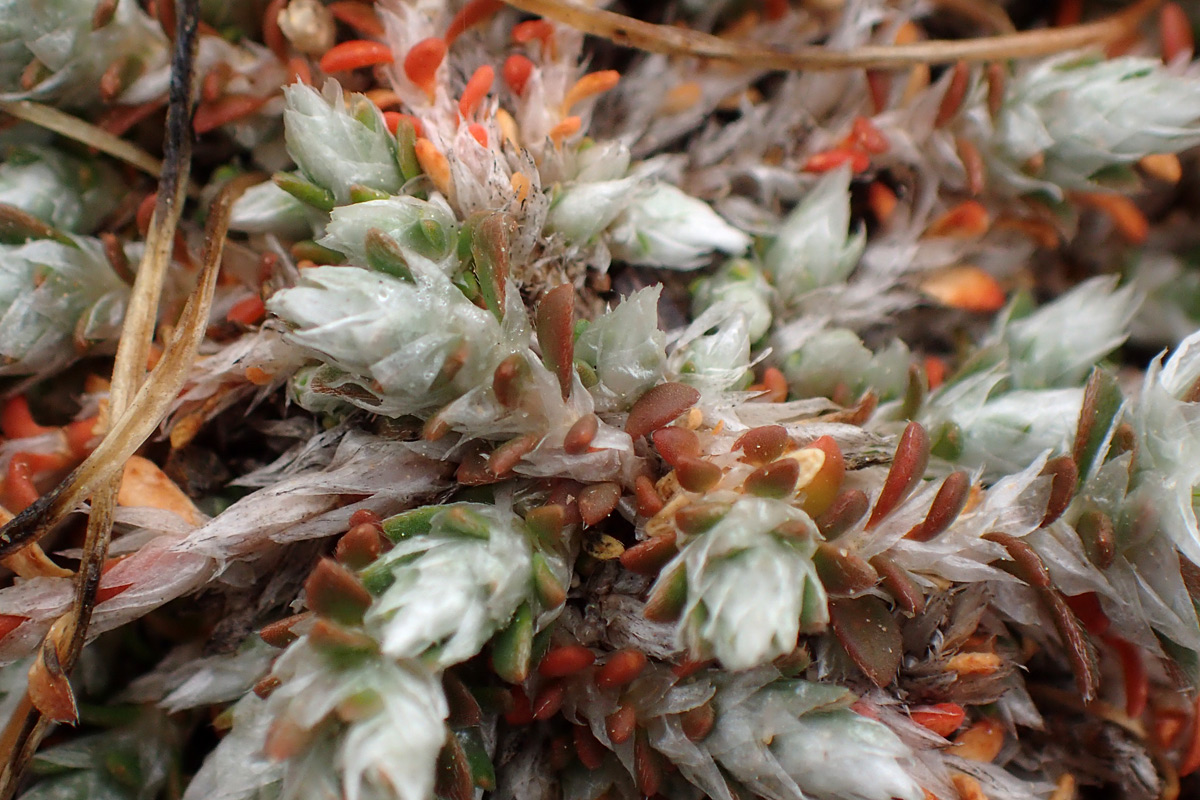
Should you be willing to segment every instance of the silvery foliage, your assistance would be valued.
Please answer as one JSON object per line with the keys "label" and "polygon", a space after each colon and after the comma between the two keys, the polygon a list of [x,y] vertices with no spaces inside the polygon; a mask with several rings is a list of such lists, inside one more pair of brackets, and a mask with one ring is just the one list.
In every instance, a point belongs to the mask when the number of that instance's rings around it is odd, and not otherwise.
{"label": "silvery foliage", "polygon": [[85,237],[73,237],[65,241],[37,240],[18,246],[0,246],[0,361],[0,375],[46,374],[62,367],[90,347],[115,347],[130,289],[113,271],[98,240]]}
{"label": "silvery foliage", "polygon": [[277,292],[268,302],[268,309],[292,328],[286,337],[332,367],[308,378],[306,386],[371,411],[392,416],[429,413],[489,378],[497,363],[528,337],[523,328],[503,327],[493,314],[475,305],[438,269],[415,270],[412,282],[383,273],[351,267],[323,266],[304,270],[297,286]]}
{"label": "silvery foliage", "polygon": [[575,356],[594,370],[599,383],[591,388],[599,409],[606,410],[628,407],[644,392],[662,380],[666,369],[665,335],[658,327],[657,305],[661,291],[660,285],[638,291],[586,326],[576,339]]}
{"label": "silvery foliage", "polygon": [[[1064,190],[1092,189],[1112,168],[1130,165],[1147,154],[1181,151],[1200,142],[1195,124],[1200,118],[1200,88],[1195,81],[1173,73],[1155,59],[1130,57],[1104,59],[1084,54],[1069,54],[1040,61],[1011,79],[999,114],[993,122],[984,103],[976,104],[968,113],[968,124],[981,144],[992,181],[1020,193],[1041,191],[1061,199]],[[1030,169],[1027,165],[1036,157],[1045,157],[1040,169]]]}
{"label": "silvery foliage", "polygon": [[[523,521],[509,509],[489,505],[462,503],[445,506],[430,519],[430,532],[401,541],[366,570],[363,578],[369,583],[378,578],[389,583],[367,612],[364,625],[379,640],[384,654],[398,658],[425,657],[425,662],[443,667],[471,658],[498,630],[506,625],[519,605],[528,598],[532,577],[532,552]],[[479,532],[465,532],[451,519],[454,514],[467,515]]]}
{"label": "silvery foliage", "polygon": [[[168,41],[160,25],[136,3],[118,3],[113,19],[101,28],[93,29],[94,2],[90,0],[1,0],[0,5],[0,96],[11,98],[23,97],[69,107],[98,105],[100,99],[98,88],[100,78],[115,60],[123,56],[135,59],[146,70],[166,65]],[[20,84],[22,74],[31,59],[31,55],[46,68],[47,75],[28,90],[23,90]]]}
{"label": "silvery foliage", "polygon": [[352,95],[347,109],[340,84],[330,80],[321,93],[300,82],[284,88],[287,104],[284,115],[287,150],[297,165],[310,180],[333,193],[338,205],[350,202],[350,187],[357,184],[394,194],[399,191],[404,182],[397,160],[395,140],[389,132],[379,109],[362,95]]}
{"label": "silvery foliage", "polygon": [[810,291],[844,281],[857,264],[867,242],[864,229],[850,234],[850,201],[849,188],[851,177],[849,167],[842,167],[825,175],[782,222],[775,239],[763,256],[763,268],[784,304],[791,304]]}
{"label": "silvery foliage", "polygon": [[[676,557],[663,569],[656,588],[668,584],[680,569],[686,574],[687,598],[677,631],[682,644],[694,654],[712,654],[729,670],[749,669],[793,651],[801,629],[810,630],[827,622],[826,596],[811,559],[819,536],[813,522],[804,512],[776,499],[743,498],[711,529],[688,539]],[[797,523],[810,529],[812,536],[802,539],[775,531],[785,523]]]}
{"label": "silvery foliage", "polygon": [[91,233],[101,221],[115,209],[121,197],[118,176],[112,168],[100,161],[78,158],[47,146],[28,145],[8,152],[0,167],[0,203],[12,205],[60,230],[75,233]]}

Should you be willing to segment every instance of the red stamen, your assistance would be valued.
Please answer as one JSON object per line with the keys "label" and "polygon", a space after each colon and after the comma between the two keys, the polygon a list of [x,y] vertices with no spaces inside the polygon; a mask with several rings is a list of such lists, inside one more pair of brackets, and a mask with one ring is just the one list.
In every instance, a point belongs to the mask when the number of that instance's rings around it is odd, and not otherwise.
{"label": "red stamen", "polygon": [[448,47],[466,30],[494,16],[505,5],[499,0],[471,0],[452,19],[445,35],[445,41]]}
{"label": "red stamen", "polygon": [[860,116],[855,119],[851,132],[843,144],[850,147],[855,147],[871,154],[879,154],[887,152],[890,148],[890,144],[886,137],[868,118]]}
{"label": "red stamen", "polygon": [[0,640],[3,640],[6,636],[28,620],[28,617],[6,614],[0,614]]}
{"label": "red stamen", "polygon": [[382,39],[386,33],[384,25],[370,4],[353,0],[339,0],[326,6],[335,19],[347,25],[363,35]]}
{"label": "red stamen", "polygon": [[554,34],[554,26],[546,20],[538,19],[519,23],[513,27],[511,35],[513,42],[520,44],[527,44],[532,41],[539,40],[545,46]]}
{"label": "red stamen", "polygon": [[302,83],[308,85],[313,85],[313,80],[310,66],[306,58],[294,57],[287,60],[288,83]]}
{"label": "red stamen", "polygon": [[323,72],[330,73],[348,71],[375,65],[392,63],[394,59],[391,49],[383,43],[367,40],[353,40],[337,44],[321,57],[319,65]]}
{"label": "red stamen", "polygon": [[787,0],[763,0],[763,14],[765,19],[769,21],[777,21],[783,18],[786,14],[788,10],[788,4]]}
{"label": "red stamen", "polygon": [[1169,63],[1182,54],[1194,52],[1194,35],[1189,19],[1178,3],[1170,2],[1164,5],[1160,13],[1159,26],[1163,61]]}
{"label": "red stamen", "polygon": [[287,7],[289,0],[271,0],[264,12],[262,24],[263,42],[276,56],[281,61],[286,62],[289,54],[289,43],[278,23],[279,16]]}
{"label": "red stamen", "polygon": [[251,295],[240,300],[233,304],[227,313],[226,317],[227,321],[249,326],[256,325],[264,319],[266,314],[265,304],[259,295]]}
{"label": "red stamen", "polygon": [[870,165],[870,158],[868,154],[856,148],[839,147],[814,154],[808,158],[803,167],[803,171],[818,173],[828,172],[849,163],[853,172],[858,173],[865,171]]}
{"label": "red stamen", "polygon": [[22,511],[38,499],[39,494],[32,480],[32,468],[23,456],[28,454],[17,453],[10,461],[6,476],[0,489],[0,494],[3,498],[3,504],[6,509],[15,514]]}
{"label": "red stamen", "polygon": [[27,399],[24,395],[16,395],[6,402],[0,414],[0,430],[7,439],[27,438],[52,432],[56,428],[39,425],[33,418]]}
{"label": "red stamen", "polygon": [[459,105],[460,114],[465,118],[469,118],[476,111],[490,89],[494,79],[494,69],[489,65],[484,65],[477,69],[467,83],[460,98]]}
{"label": "red stamen", "polygon": [[523,94],[526,84],[532,73],[534,66],[533,62],[525,56],[515,53],[507,58],[502,68],[502,74],[505,82],[515,95],[519,96]]}
{"label": "red stamen", "polygon": [[486,130],[482,125],[475,123],[468,125],[468,131],[470,134],[482,147],[487,148],[488,144],[488,135]]}
{"label": "red stamen", "polygon": [[423,90],[431,102],[435,98],[437,83],[436,73],[446,54],[446,43],[440,38],[428,38],[417,43],[410,49],[403,62],[403,69],[408,79],[419,88]]}
{"label": "red stamen", "polygon": [[238,94],[240,95],[229,95],[213,103],[201,103],[196,109],[193,119],[193,127],[198,136],[207,133],[224,125],[241,119],[254,113],[269,100],[269,96],[258,97]]}

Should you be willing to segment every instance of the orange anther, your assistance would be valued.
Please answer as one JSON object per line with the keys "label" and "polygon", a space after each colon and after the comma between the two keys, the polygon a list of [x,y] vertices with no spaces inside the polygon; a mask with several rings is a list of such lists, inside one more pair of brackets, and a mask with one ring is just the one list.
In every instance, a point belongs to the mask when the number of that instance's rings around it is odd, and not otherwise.
{"label": "orange anther", "polygon": [[199,135],[209,132],[229,123],[250,115],[256,111],[269,100],[271,96],[255,96],[240,94],[226,96],[212,103],[202,103],[197,106],[193,118],[193,130]]}
{"label": "orange anther", "polygon": [[853,172],[858,173],[865,171],[870,165],[870,158],[868,154],[856,148],[839,147],[813,154],[807,159],[802,169],[807,172],[822,173],[836,169],[844,164],[849,163]]}
{"label": "orange anther", "polygon": [[301,57],[293,57],[288,59],[287,63],[288,83],[302,83],[308,85],[313,85],[312,75],[308,60]]}
{"label": "orange anther", "polygon": [[511,35],[513,42],[520,44],[526,44],[534,40],[540,40],[544,47],[550,40],[554,33],[554,26],[546,20],[538,19],[519,23],[513,27]]}
{"label": "orange anther", "polygon": [[465,118],[471,117],[478,108],[491,87],[494,79],[494,70],[489,64],[478,68],[473,74],[465,86],[459,101],[460,114]]}
{"label": "orange anther", "polygon": [[418,138],[414,145],[415,155],[423,171],[430,177],[438,191],[445,195],[449,195],[452,187],[452,178],[449,163],[446,158],[428,138]]}
{"label": "orange anther", "polygon": [[895,193],[886,184],[876,180],[868,187],[868,204],[877,221],[884,224],[889,220],[898,204],[898,199]]}
{"label": "orange anther", "polygon": [[859,116],[854,121],[850,134],[843,143],[846,146],[855,147],[871,154],[879,154],[887,152],[891,146],[885,135],[868,118]]}
{"label": "orange anther", "polygon": [[353,70],[374,65],[393,63],[394,59],[391,49],[385,44],[369,40],[351,40],[336,45],[324,54],[319,61],[320,68],[327,73]]}
{"label": "orange anther", "polygon": [[948,737],[960,728],[965,718],[964,708],[956,703],[941,703],[936,705],[913,707],[909,713],[913,721],[943,737]]}
{"label": "orange anther", "polygon": [[386,34],[384,26],[371,4],[354,0],[339,0],[331,3],[327,7],[334,18],[366,36],[381,38]]}
{"label": "orange anther", "polygon": [[770,21],[777,21],[783,18],[786,14],[788,10],[788,4],[787,0],[763,0],[763,10],[764,18]]}
{"label": "orange anther", "polygon": [[249,326],[256,325],[264,319],[266,314],[265,304],[259,295],[251,295],[236,302],[231,306],[226,316],[227,321]]}
{"label": "orange anther", "polygon": [[482,147],[487,148],[488,144],[488,134],[486,129],[481,125],[477,123],[473,123],[468,126],[468,132]]}
{"label": "orange anther", "polygon": [[85,419],[71,422],[63,428],[69,450],[75,458],[81,459],[87,456],[90,452],[96,436],[94,431],[98,421],[97,416]]}
{"label": "orange anther", "polygon": [[369,90],[364,93],[367,98],[377,107],[382,111],[391,110],[402,106],[402,98],[395,92],[389,89],[381,88],[375,88]]}
{"label": "orange anther", "polygon": [[442,39],[434,37],[420,41],[411,48],[405,57],[402,67],[407,78],[425,93],[432,103],[435,96],[437,85],[437,71],[446,55],[446,44]]}
{"label": "orange anther", "polygon": [[515,95],[522,96],[527,82],[532,73],[534,66],[533,62],[525,56],[518,54],[513,54],[507,58],[502,68],[502,74],[505,82]]}
{"label": "orange anther", "polygon": [[26,508],[38,499],[39,493],[34,484],[32,478],[33,471],[26,458],[28,454],[19,453],[11,457],[7,472],[0,490],[0,495],[3,499],[2,505],[11,512],[18,513]]}
{"label": "orange anther", "polygon": [[943,384],[948,373],[948,367],[945,360],[937,356],[927,356],[924,360],[924,366],[928,388],[932,391]]}
{"label": "orange anther", "polygon": [[604,70],[583,75],[566,93],[562,103],[562,111],[565,116],[572,108],[584,99],[609,91],[616,86],[620,78],[620,74],[615,70]]}
{"label": "orange anther", "polygon": [[554,143],[560,143],[567,138],[580,131],[582,124],[581,118],[577,116],[570,116],[565,118],[559,123],[551,129],[548,135]]}
{"label": "orange anther", "polygon": [[922,291],[947,306],[973,312],[988,313],[996,311],[1006,303],[1005,293],[995,278],[981,268],[970,265],[961,265],[944,270],[925,279],[921,284]]}
{"label": "orange anther", "polygon": [[0,412],[0,430],[7,439],[14,439],[31,437],[53,432],[55,428],[40,425],[34,420],[25,395],[16,395],[8,400]]}
{"label": "orange anther", "polygon": [[1194,36],[1192,27],[1187,15],[1177,2],[1168,2],[1162,7],[1159,20],[1159,27],[1163,62],[1171,62],[1182,54],[1194,52]]}
{"label": "orange anther", "polygon": [[271,0],[264,10],[262,25],[263,42],[276,56],[281,61],[286,61],[289,53],[289,42],[283,33],[278,21],[280,14],[284,12],[290,0]]}
{"label": "orange anther", "polygon": [[395,135],[401,121],[407,120],[414,130],[415,135],[419,137],[423,135],[423,126],[420,120],[410,115],[393,111],[384,111],[383,115],[386,126],[391,134]]}
{"label": "orange anther", "polygon": [[927,236],[946,236],[958,238],[971,238],[982,236],[990,228],[990,217],[985,207],[977,201],[968,200],[949,210],[932,222],[926,231]]}
{"label": "orange anther", "polygon": [[451,45],[463,32],[495,15],[505,5],[499,0],[472,0],[457,13],[448,26],[445,38],[447,46]]}
{"label": "orange anther", "polygon": [[273,376],[260,367],[252,365],[246,368],[244,372],[247,381],[257,386],[265,386],[270,384],[273,380]]}
{"label": "orange anther", "polygon": [[1117,231],[1130,244],[1142,244],[1148,236],[1149,226],[1148,220],[1134,202],[1124,195],[1102,192],[1086,192],[1072,195],[1079,203],[1097,209],[1109,217]]}

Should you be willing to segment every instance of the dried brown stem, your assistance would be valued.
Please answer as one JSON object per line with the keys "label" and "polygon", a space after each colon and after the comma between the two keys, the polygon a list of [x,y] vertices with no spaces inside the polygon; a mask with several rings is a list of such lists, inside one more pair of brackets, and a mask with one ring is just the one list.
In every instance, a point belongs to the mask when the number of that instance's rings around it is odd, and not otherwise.
{"label": "dried brown stem", "polygon": [[1139,0],[1124,10],[1103,19],[1079,25],[963,40],[935,40],[899,45],[871,45],[838,52],[824,47],[804,47],[786,52],[690,30],[645,22],[611,11],[583,6],[566,0],[504,0],[510,5],[629,47],[657,53],[736,62],[744,67],[774,70],[904,69],[919,64],[948,63],[960,60],[975,62],[1047,55],[1119,40],[1160,4],[1162,0]]}
{"label": "dried brown stem", "polygon": [[[22,120],[67,137],[127,163],[148,174],[161,178],[164,171],[164,163],[144,150],[97,126],[50,106],[27,100],[0,101],[0,111]],[[190,195],[198,195],[199,188],[189,184],[187,188]]]}
{"label": "dried brown stem", "polygon": [[[146,375],[145,367],[154,332],[162,288],[170,262],[175,233],[185,203],[191,164],[191,124],[198,18],[198,0],[184,0],[178,19],[173,60],[162,180],[142,262],[130,296],[114,366],[110,394],[110,415],[119,422],[107,434],[98,451],[113,442],[121,446],[106,460],[95,460],[100,479],[94,490],[81,563],[76,579],[76,595],[71,610],[52,627],[47,642],[60,656],[61,673],[69,675],[84,647],[111,535],[114,508],[124,463],[132,452],[119,456],[132,440],[121,439],[120,423],[137,411]],[[172,346],[191,363],[204,331],[232,203],[228,186],[216,204],[210,227],[204,273],[187,306]],[[11,741],[0,778],[0,798],[14,795],[22,774],[40,744],[50,721],[32,702],[22,702],[1,738]],[[174,375],[156,370],[151,379],[171,383]],[[144,437],[132,442],[135,450]],[[149,418],[157,422],[161,412]]]}

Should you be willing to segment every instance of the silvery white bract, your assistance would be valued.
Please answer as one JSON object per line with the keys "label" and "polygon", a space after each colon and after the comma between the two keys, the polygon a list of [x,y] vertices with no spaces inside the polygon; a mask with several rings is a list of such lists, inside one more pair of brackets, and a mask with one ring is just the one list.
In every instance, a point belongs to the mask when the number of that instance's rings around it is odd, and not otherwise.
{"label": "silvery white bract", "polygon": [[700,267],[714,250],[734,255],[743,253],[750,244],[750,237],[726,222],[704,202],[667,183],[655,182],[637,190],[626,208],[609,227],[612,257],[634,264],[686,269]]}
{"label": "silvery white bract", "polygon": [[1140,399],[1133,418],[1138,438],[1138,482],[1159,501],[1154,504],[1166,532],[1185,555],[1195,563],[1200,563],[1200,526],[1197,521],[1194,493],[1200,482],[1200,403],[1192,401],[1200,374],[1200,331],[1186,338],[1164,364],[1161,355],[1152,362],[1147,371]]}
{"label": "silvery white bract", "polygon": [[771,307],[772,289],[760,270],[750,261],[745,259],[734,259],[727,262],[711,276],[697,280],[691,287],[693,298],[692,316],[698,317],[709,308],[720,302],[727,302],[739,308],[746,320],[751,341],[756,343],[769,331],[773,319]]}
{"label": "silvery white bract", "polygon": [[349,110],[345,106],[340,85],[335,81],[328,81],[322,93],[300,82],[283,88],[287,104],[284,114],[287,149],[296,163],[314,183],[331,191],[339,205],[350,202],[350,187],[357,184],[394,194],[399,191],[404,182],[397,160],[395,143],[377,107],[361,95],[352,95]]}
{"label": "silvery white bract", "polygon": [[968,468],[983,468],[986,480],[1020,471],[1047,450],[1056,455],[1070,452],[1077,426],[1083,398],[1083,389],[1059,389],[1055,390],[1027,391],[1021,390],[1005,393],[974,408],[967,406],[955,410],[951,417],[961,430],[962,451],[955,462]]}
{"label": "silvery white bract", "polygon": [[450,274],[460,266],[455,251],[459,226],[453,212],[440,197],[431,202],[405,195],[390,198],[356,203],[333,209],[321,244],[345,254],[353,264],[368,264],[365,241],[369,230],[378,229],[395,241],[410,266],[428,266]]}
{"label": "silvery white bract", "polygon": [[[738,500],[729,512],[711,529],[690,539],[663,570],[658,585],[668,581],[678,569],[686,570],[687,599],[679,624],[679,638],[694,656],[711,653],[729,670],[741,670],[764,664],[795,649],[800,629],[810,630],[827,622],[826,597],[811,560],[819,535],[810,517],[784,502],[770,499],[746,498]],[[780,525],[796,521],[811,529],[812,537],[805,540],[774,533]]]}
{"label": "silvery white bract", "polygon": [[638,291],[624,299],[615,307],[591,322],[576,339],[575,357],[593,368],[599,383],[591,389],[601,411],[628,407],[644,392],[662,380],[666,368],[665,335],[658,327],[657,305],[662,287],[656,285]]}
{"label": "silvery white bract", "polygon": [[103,218],[115,209],[121,197],[119,178],[111,167],[99,161],[76,158],[54,148],[30,145],[9,152],[0,166],[0,203],[13,205],[63,231],[78,233],[91,233]]}
{"label": "silvery white bract", "polygon": [[1028,389],[1073,386],[1082,382],[1095,364],[1127,339],[1129,323],[1141,301],[1131,286],[1115,291],[1117,279],[1113,277],[1097,277],[1083,283],[1027,316],[1008,322],[999,335],[1008,348],[1008,363],[1015,386]]}
{"label": "silvery white bract", "polygon": [[861,230],[851,236],[848,231],[850,222],[850,200],[849,189],[851,174],[847,166],[826,174],[782,223],[775,240],[765,253],[763,260],[764,270],[785,303],[791,303],[811,290],[844,281],[857,264],[866,244],[865,232]]}
{"label": "silvery white bract", "polygon": [[[423,656],[431,663],[444,667],[472,658],[497,630],[505,626],[519,605],[530,596],[532,575],[532,553],[523,522],[513,511],[489,505],[463,503],[444,506],[431,519],[429,532],[400,542],[363,573],[368,586],[381,579],[390,583],[368,610],[365,620],[366,629],[376,633],[384,652],[393,657],[417,658]],[[465,516],[469,532],[457,521]]]}
{"label": "silvery white bract", "polygon": [[293,327],[287,338],[345,374],[338,382],[322,379],[327,388],[345,401],[374,412],[395,416],[424,413],[446,403],[483,381],[507,351],[495,354],[504,338],[500,324],[493,315],[471,303],[445,276],[435,272],[417,273],[415,282],[355,267],[324,266],[303,270],[298,286],[275,293],[267,303],[269,310]]}
{"label": "silvery white bract", "polygon": [[904,764],[914,756],[908,747],[885,726],[845,708],[855,697],[842,687],[788,679],[776,680],[753,692],[755,673],[748,674],[744,683],[736,677],[719,690],[714,702],[718,710],[716,725],[704,744],[727,771],[759,796],[793,800],[813,798],[820,800],[919,800],[924,794]]}
{"label": "silvery white bract", "polygon": [[33,241],[17,247],[0,246],[0,361],[0,374],[17,375],[45,373],[65,365],[91,347],[116,345],[130,288],[112,271],[99,240],[76,236],[70,244],[49,240]]}
{"label": "silvery white bract", "polygon": [[[1012,79],[992,135],[984,137],[984,149],[992,177],[1019,192],[1043,190],[1060,197],[1063,189],[1089,189],[1107,168],[1133,163],[1148,154],[1177,152],[1200,143],[1200,87],[1195,80],[1171,73],[1156,59],[1126,57],[1107,60],[1073,53],[1043,61]],[[984,127],[992,124],[984,107],[973,112],[972,121]],[[1037,172],[1026,172],[1024,166],[1038,155],[1044,155],[1044,165]]]}
{"label": "silvery white bract", "polygon": [[669,359],[671,370],[681,382],[694,386],[702,392],[719,395],[727,390],[744,388],[751,380],[750,365],[751,345],[746,321],[739,308],[726,303],[713,307],[698,317],[683,333]]}
{"label": "silvery white bract", "polygon": [[261,752],[269,728],[274,718],[267,708],[267,702],[250,692],[229,710],[232,717],[232,728],[208,756],[187,787],[182,800],[265,800],[279,797],[279,785],[285,770],[285,763],[272,761]]}
{"label": "silvery white bract", "polygon": [[[448,710],[439,674],[420,662],[368,658],[334,667],[306,636],[291,645],[276,662],[272,672],[283,683],[267,700],[266,712],[278,724],[294,726],[301,731],[313,731],[336,715],[351,719],[336,740],[318,735],[302,755],[288,760],[282,777],[286,796],[303,784],[296,772],[305,773],[305,762],[316,761],[327,779],[340,774],[342,791],[347,800],[388,794],[401,800],[427,800],[432,794],[437,756],[445,740],[445,720]],[[241,755],[253,757],[254,749]],[[315,793],[300,796],[321,796]]]}
{"label": "silvery white bract", "polygon": [[393,663],[384,659],[369,668],[373,673],[366,688],[379,704],[377,713],[350,725],[341,743],[339,755],[346,800],[356,800],[360,797],[390,797],[399,800],[425,800],[432,796],[437,758],[445,740],[444,720],[448,710],[439,675],[418,662]]}
{"label": "silvery white bract", "polygon": [[588,244],[607,228],[628,205],[639,182],[636,177],[589,183],[579,182],[569,183],[554,197],[546,221],[546,232],[551,233],[561,233],[573,243],[581,245]]}
{"label": "silvery white bract", "polygon": [[901,341],[896,340],[877,353],[872,353],[852,331],[840,328],[818,332],[783,361],[783,371],[793,392],[802,397],[832,396],[841,386],[856,395],[868,390],[874,391],[883,399],[894,397],[903,391],[907,381],[910,354]]}
{"label": "silvery white bract", "polygon": [[[118,2],[112,21],[98,29],[93,29],[92,19],[96,4],[91,0],[0,0],[0,92],[10,97],[25,97],[42,101],[52,101],[61,106],[95,106],[100,100],[98,87],[101,76],[118,58],[125,56],[137,60],[143,69],[154,69],[166,65],[168,42],[158,22],[146,14],[139,3]],[[21,85],[22,72],[34,57],[44,66],[47,74],[26,92]]]}
{"label": "silvery white bract", "polygon": [[230,226],[232,230],[250,233],[271,233],[300,239],[310,237],[314,229],[325,222],[328,215],[300,201],[271,181],[266,181],[250,188],[239,197],[233,206]]}

